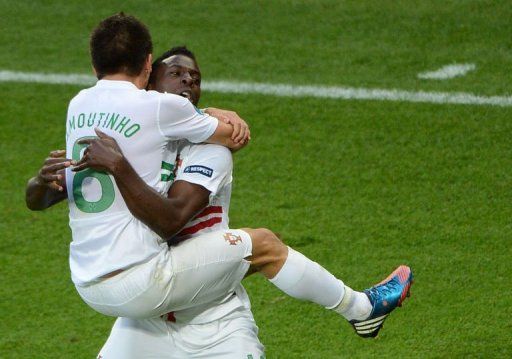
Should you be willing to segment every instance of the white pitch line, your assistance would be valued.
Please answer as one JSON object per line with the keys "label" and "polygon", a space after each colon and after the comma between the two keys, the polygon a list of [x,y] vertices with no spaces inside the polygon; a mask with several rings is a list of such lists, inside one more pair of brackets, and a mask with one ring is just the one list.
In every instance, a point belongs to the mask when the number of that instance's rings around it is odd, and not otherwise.
{"label": "white pitch line", "polygon": [[94,76],[90,75],[76,74],[58,74],[36,73],[32,73],[9,71],[0,71],[0,82],[20,82],[33,83],[56,84],[64,84],[77,85],[90,86],[94,84],[96,80]]}
{"label": "white pitch line", "polygon": [[288,97],[310,97],[353,100],[351,99],[409,102],[448,104],[486,105],[508,107],[512,106],[512,96],[480,96],[469,93],[459,92],[439,92],[409,91],[394,89],[378,89],[343,87],[303,86],[276,84],[254,83],[235,82],[218,81],[205,83],[204,89],[216,92],[248,94],[249,93]]}
{"label": "white pitch line", "polygon": [[[395,89],[379,89],[331,86],[306,86],[279,84],[220,81],[203,81],[202,86],[203,90],[214,92],[244,94],[259,94],[284,97],[306,97],[351,100],[371,100],[404,102],[450,104],[482,105],[508,107],[512,107],[512,96],[481,96],[470,93],[460,92],[440,92],[410,91]],[[96,82],[93,76],[78,74],[52,74],[0,71],[0,82],[21,82],[55,84],[68,84],[84,86],[90,86]]]}
{"label": "white pitch line", "polygon": [[476,69],[476,64],[453,64],[451,65],[446,65],[435,71],[424,72],[417,75],[419,79],[435,79],[439,80],[450,79],[455,77],[462,76],[466,75],[467,73]]}

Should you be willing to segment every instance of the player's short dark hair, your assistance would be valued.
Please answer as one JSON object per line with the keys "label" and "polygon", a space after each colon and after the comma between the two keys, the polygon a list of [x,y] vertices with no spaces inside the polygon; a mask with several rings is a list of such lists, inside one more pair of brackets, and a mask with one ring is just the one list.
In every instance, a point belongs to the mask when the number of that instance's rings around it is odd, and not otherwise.
{"label": "player's short dark hair", "polygon": [[93,65],[97,73],[97,77],[100,79],[106,75],[118,73],[122,72],[130,76],[136,76],[140,74],[143,68],[147,56],[152,53],[152,42],[150,33],[148,29],[144,24],[134,17],[120,12],[101,21],[97,27],[93,30],[90,40],[90,48]]}
{"label": "player's short dark hair", "polygon": [[152,65],[152,69],[149,80],[149,84],[153,84],[156,80],[156,71],[163,61],[164,60],[171,56],[178,55],[183,55],[192,59],[197,67],[197,61],[195,56],[193,52],[188,49],[185,45],[177,46],[170,49],[165,52],[155,60]]}

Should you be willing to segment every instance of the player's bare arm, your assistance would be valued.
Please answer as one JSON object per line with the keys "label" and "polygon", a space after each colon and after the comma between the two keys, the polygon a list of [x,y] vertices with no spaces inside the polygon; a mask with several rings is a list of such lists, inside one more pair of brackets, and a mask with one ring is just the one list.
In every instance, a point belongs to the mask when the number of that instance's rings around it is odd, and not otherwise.
{"label": "player's bare arm", "polygon": [[91,168],[97,171],[104,171],[113,175],[120,191],[131,213],[149,227],[162,238],[168,240],[176,234],[199,212],[207,206],[210,192],[201,186],[183,181],[177,181],[172,185],[166,198],[145,183],[139,176],[124,156],[116,141],[111,137],[96,129],[99,139],[87,139],[80,142],[88,146],[82,158],[72,170],[79,171],[87,168]]}
{"label": "player's bare arm", "polygon": [[[56,150],[51,152],[36,176],[29,180],[26,189],[26,203],[28,208],[32,210],[43,210],[67,198],[65,183],[65,169],[76,162],[65,157],[65,150]],[[233,151],[238,151],[247,145],[250,139],[250,131],[247,124],[236,112],[214,108],[209,108],[204,111],[220,120],[217,129],[207,142],[219,144],[229,148]],[[102,147],[97,149],[101,151],[101,160],[95,162],[93,166],[103,166],[106,168],[93,167],[90,158],[87,166],[114,174],[119,172],[115,166],[120,164],[123,170],[135,172],[124,158],[114,140],[115,145],[119,151],[113,146],[108,146],[104,142]],[[169,224],[173,228],[163,231],[163,233],[175,233],[174,222]],[[148,225],[143,216],[139,218],[136,210],[132,211],[135,216]],[[82,167],[78,167],[75,171],[86,168],[82,160]],[[187,212],[184,216],[190,219]],[[162,231],[154,231],[160,234]],[[164,238],[170,238],[167,234]],[[187,221],[181,224],[185,225]],[[120,156],[124,161],[120,160]]]}
{"label": "player's bare arm", "polygon": [[65,169],[75,163],[73,160],[65,158],[65,150],[55,150],[50,153],[37,175],[28,181],[26,189],[26,204],[29,209],[34,210],[43,210],[67,198],[67,194],[65,184]]}
{"label": "player's bare arm", "polygon": [[237,143],[245,143],[250,140],[250,130],[248,125],[237,113],[233,111],[220,109],[212,107],[204,109],[203,111],[210,115],[217,118],[217,119],[233,126],[233,131],[231,139]]}
{"label": "player's bare arm", "polygon": [[[218,120],[218,125],[215,131],[211,137],[206,140],[207,143],[218,144],[226,147],[234,151],[239,150],[244,147],[248,144],[250,132],[243,130],[241,135],[236,133],[241,132],[242,124],[237,122],[238,131],[231,123],[227,123],[223,120]],[[239,141],[233,139],[234,135],[236,139],[240,138]]]}

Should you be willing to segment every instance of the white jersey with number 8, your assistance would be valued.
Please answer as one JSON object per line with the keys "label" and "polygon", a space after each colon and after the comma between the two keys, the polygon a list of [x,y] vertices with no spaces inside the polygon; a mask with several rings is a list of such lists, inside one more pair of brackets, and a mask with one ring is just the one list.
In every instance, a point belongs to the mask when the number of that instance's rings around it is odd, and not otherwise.
{"label": "white jersey with number 8", "polygon": [[[66,146],[68,158],[79,160],[86,146],[77,143],[82,139],[95,137],[94,128],[98,128],[115,139],[130,163],[145,182],[159,192],[164,193],[169,186],[169,164],[174,164],[177,148],[168,142],[185,139],[195,143],[203,142],[212,135],[217,126],[217,120],[197,110],[187,99],[174,95],[140,90],[130,82],[101,80],[91,88],[81,91],[69,104],[66,126]],[[74,284],[83,285],[95,281],[103,275],[147,261],[161,251],[163,245],[158,236],[129,212],[112,176],[89,169],[75,173],[67,169],[66,182],[70,211],[69,216],[73,239],[70,245],[70,265]]]}

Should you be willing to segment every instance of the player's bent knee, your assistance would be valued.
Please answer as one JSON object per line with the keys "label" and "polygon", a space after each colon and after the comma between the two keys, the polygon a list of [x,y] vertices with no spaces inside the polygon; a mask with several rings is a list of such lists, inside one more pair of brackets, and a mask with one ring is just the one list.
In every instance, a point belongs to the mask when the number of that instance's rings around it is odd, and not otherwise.
{"label": "player's bent knee", "polygon": [[268,253],[272,252],[278,245],[282,244],[281,242],[273,232],[268,229],[264,228],[257,229],[253,229],[250,233],[253,245],[253,251],[259,252]]}
{"label": "player's bent knee", "polygon": [[288,250],[286,245],[270,230],[265,228],[261,228],[257,229],[246,230],[251,236],[253,248],[252,261],[261,265],[268,263],[282,260],[286,258]]}

